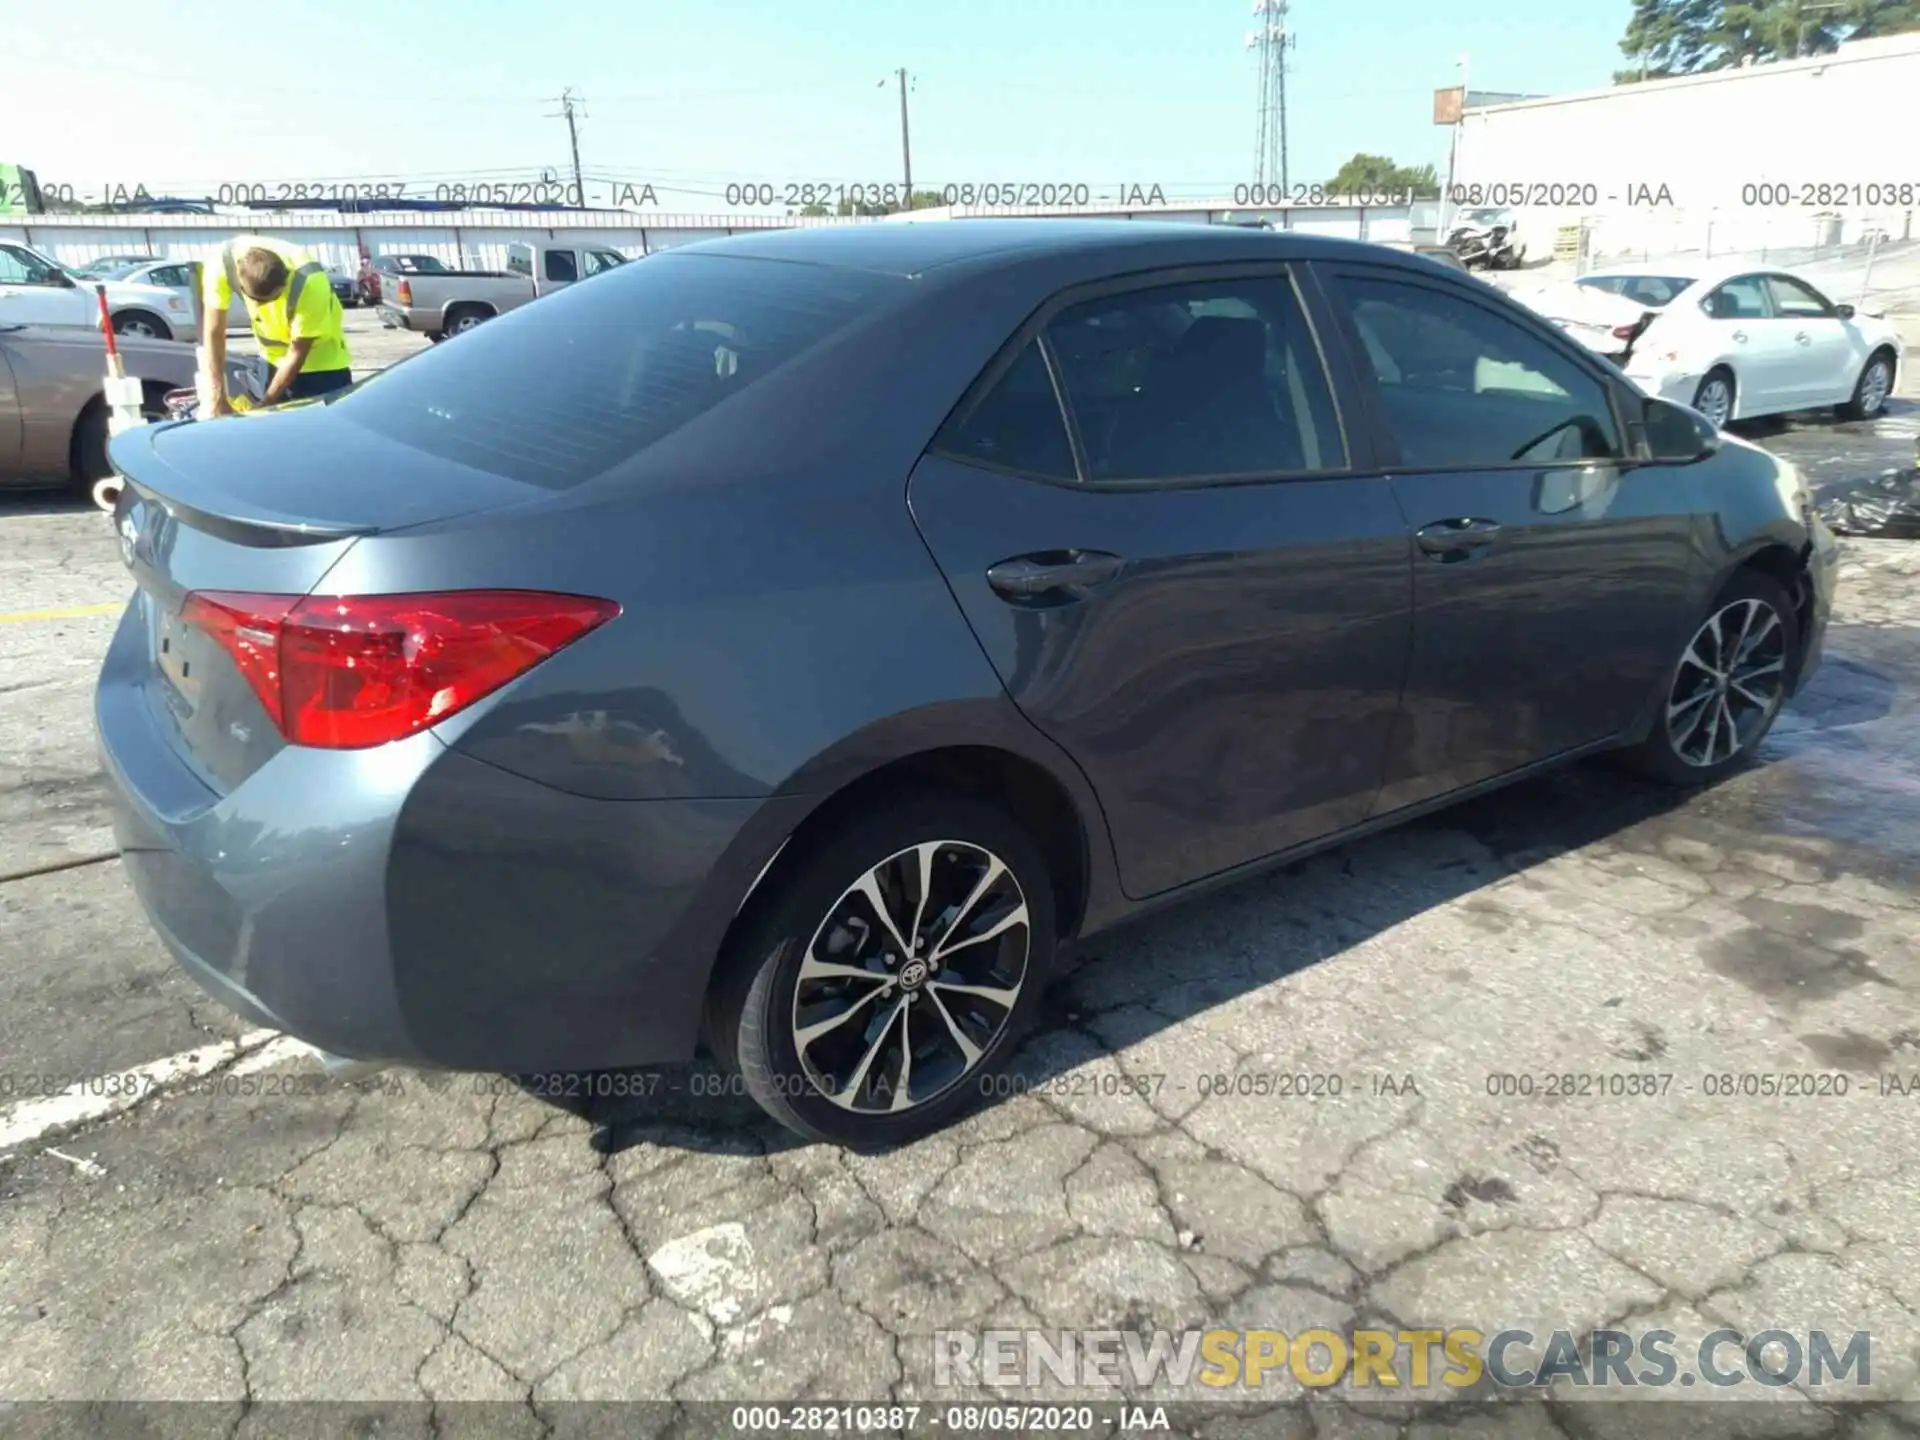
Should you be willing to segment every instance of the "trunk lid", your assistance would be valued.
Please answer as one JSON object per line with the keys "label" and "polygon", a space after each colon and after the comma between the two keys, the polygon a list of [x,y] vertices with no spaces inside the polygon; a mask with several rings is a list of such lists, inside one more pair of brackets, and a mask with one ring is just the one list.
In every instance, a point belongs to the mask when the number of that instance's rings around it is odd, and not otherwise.
{"label": "trunk lid", "polygon": [[179,758],[216,794],[225,794],[270,760],[286,743],[237,664],[218,639],[182,616],[186,598],[195,591],[308,596],[361,536],[517,502],[545,493],[538,488],[430,456],[324,413],[318,404],[223,421],[149,426],[114,438],[109,454],[126,483],[114,517],[122,557],[139,589],[133,602],[146,662],[122,680],[136,687],[158,730]]}
{"label": "trunk lid", "polygon": [[228,529],[247,536],[247,543],[268,543],[267,531],[279,536],[273,544],[372,534],[525,501],[549,492],[495,472],[474,469],[396,441],[332,413],[330,404],[318,402],[276,408],[239,418],[144,427],[114,439],[109,454],[118,472],[167,500],[170,509],[193,512],[193,524],[212,530]]}
{"label": "trunk lid", "polygon": [[[1593,287],[1570,282],[1510,291],[1510,297],[1530,308],[1600,355],[1630,356],[1633,343],[1659,313],[1636,302]],[[1632,329],[1631,336],[1615,332]]]}

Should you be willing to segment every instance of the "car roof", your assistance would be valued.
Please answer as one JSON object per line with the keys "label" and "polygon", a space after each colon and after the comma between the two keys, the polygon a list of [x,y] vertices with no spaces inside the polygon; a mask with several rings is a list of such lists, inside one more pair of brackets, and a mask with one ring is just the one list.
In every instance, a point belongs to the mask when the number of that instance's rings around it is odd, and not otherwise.
{"label": "car roof", "polygon": [[1753,274],[1776,274],[1789,276],[1818,287],[1819,282],[1788,267],[1750,259],[1732,261],[1718,260],[1707,263],[1690,263],[1680,259],[1670,263],[1651,262],[1598,269],[1577,278],[1582,281],[1611,278],[1659,277],[1688,279],[1694,285],[1714,286],[1735,277]]}
{"label": "car roof", "polygon": [[970,218],[779,229],[674,247],[673,252],[733,256],[863,269],[911,277],[941,267],[990,267],[999,262],[1058,256],[1098,257],[1104,253],[1149,265],[1268,259],[1378,259],[1383,247],[1329,237],[1189,222],[1058,219],[974,219]]}

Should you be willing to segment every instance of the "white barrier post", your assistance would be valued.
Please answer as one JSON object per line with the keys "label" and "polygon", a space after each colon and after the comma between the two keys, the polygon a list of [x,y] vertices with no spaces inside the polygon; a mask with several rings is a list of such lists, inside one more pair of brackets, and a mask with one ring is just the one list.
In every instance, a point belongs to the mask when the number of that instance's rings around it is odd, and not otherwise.
{"label": "white barrier post", "polygon": [[[117,435],[146,423],[142,410],[145,390],[139,377],[126,375],[123,357],[119,354],[104,285],[95,285],[101,328],[103,332],[107,355],[107,370],[104,382],[104,397],[107,407],[109,436]],[[122,487],[118,475],[96,478],[92,488],[92,498],[98,507],[109,512],[113,510]]]}

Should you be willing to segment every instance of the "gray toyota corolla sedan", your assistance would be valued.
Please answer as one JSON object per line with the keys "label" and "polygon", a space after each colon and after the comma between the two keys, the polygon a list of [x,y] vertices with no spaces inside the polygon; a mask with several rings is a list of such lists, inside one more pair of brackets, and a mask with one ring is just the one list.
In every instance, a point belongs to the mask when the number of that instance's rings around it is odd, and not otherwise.
{"label": "gray toyota corolla sedan", "polygon": [[1064,943],[1151,907],[1587,753],[1616,748],[1666,782],[1708,783],[1743,762],[1819,658],[1835,558],[1791,467],[1660,400],[1490,288],[1417,256],[1341,241],[1182,224],[961,221],[792,230],[684,247],[540,301],[321,403],[241,419],[157,426],[116,439],[111,457],[128,482],[114,522],[138,589],[105,659],[96,708],[127,869],[156,928],[190,975],[236,1011],[344,1058],[526,1074],[684,1060],[702,1037],[771,1113],[800,1133],[858,1145],[893,1142],[948,1121],[1006,1061]]}

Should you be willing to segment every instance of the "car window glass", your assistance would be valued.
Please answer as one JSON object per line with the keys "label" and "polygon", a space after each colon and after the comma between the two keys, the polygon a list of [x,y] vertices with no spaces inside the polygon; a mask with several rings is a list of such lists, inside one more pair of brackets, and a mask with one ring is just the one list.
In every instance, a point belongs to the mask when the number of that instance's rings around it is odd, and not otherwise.
{"label": "car window glass", "polygon": [[1830,316],[1831,308],[1824,298],[1804,283],[1784,275],[1775,275],[1767,278],[1767,286],[1771,296],[1775,313],[1782,317],[1809,318]]}
{"label": "car window glass", "polygon": [[573,282],[579,278],[578,271],[574,255],[570,252],[562,250],[554,250],[546,252],[545,263],[545,278],[552,282]]}
{"label": "car window glass", "polygon": [[509,254],[506,268],[511,273],[530,278],[532,274],[532,264],[530,255],[526,252],[516,251]]}
{"label": "car window glass", "polygon": [[439,457],[544,487],[563,490],[597,477],[729,402],[795,358],[911,290],[911,282],[890,274],[756,260],[663,254],[603,276],[599,285],[569,287],[444,345],[375,373],[331,404],[340,418]]}
{"label": "car window glass", "polygon": [[1095,481],[1162,479],[1183,476],[1296,473],[1345,468],[1346,455],[1326,379],[1289,281],[1275,277],[1199,283],[1138,291],[1072,306],[1053,318],[1047,329],[1084,450],[1088,479]]}
{"label": "car window glass", "polygon": [[1073,479],[1076,473],[1064,417],[1038,341],[1028,343],[1011,366],[989,392],[936,440],[936,448],[952,457],[1048,478]]}
{"label": "car window glass", "polygon": [[617,267],[623,263],[623,258],[615,252],[599,250],[584,251],[584,274],[590,276]]}
{"label": "car window glass", "polygon": [[0,283],[11,284],[49,284],[53,271],[47,263],[28,252],[12,246],[0,245]]}
{"label": "car window glass", "polygon": [[1588,277],[1580,279],[1577,283],[1586,288],[1620,295],[1629,281],[1624,277]]}
{"label": "car window glass", "polygon": [[1622,454],[1606,389],[1576,362],[1527,329],[1485,307],[1432,288],[1347,277],[1340,290],[1376,379],[1388,423],[1406,465],[1437,468],[1582,461]]}
{"label": "car window glass", "polygon": [[1623,283],[1618,293],[1637,303],[1656,308],[1666,304],[1693,282],[1681,277],[1645,276],[1630,279]]}
{"label": "car window glass", "polygon": [[1726,320],[1755,320],[1769,317],[1768,303],[1761,278],[1757,276],[1745,276],[1728,281],[1709,294],[1702,303],[1710,318]]}

